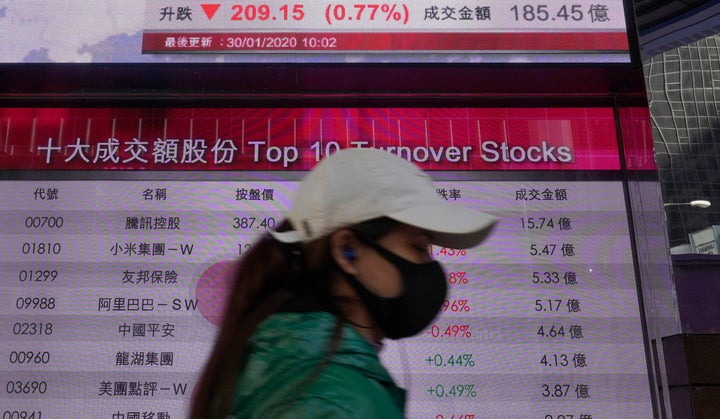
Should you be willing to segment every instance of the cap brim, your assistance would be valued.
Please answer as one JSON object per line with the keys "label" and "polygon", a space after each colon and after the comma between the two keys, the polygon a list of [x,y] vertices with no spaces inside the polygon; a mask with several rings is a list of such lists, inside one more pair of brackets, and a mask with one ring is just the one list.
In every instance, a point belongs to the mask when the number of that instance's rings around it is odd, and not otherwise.
{"label": "cap brim", "polygon": [[[457,249],[474,247],[483,241],[491,232],[498,221],[495,216],[463,207],[452,205],[441,201],[416,206],[386,215],[394,220],[426,230],[432,234],[434,244]],[[294,230],[279,232],[270,230],[269,234],[276,240],[283,243],[297,243],[302,242],[303,238],[299,232]]]}
{"label": "cap brim", "polygon": [[434,244],[457,249],[473,247],[482,242],[490,233],[498,221],[496,217],[489,214],[454,205],[439,201],[416,206],[387,215],[391,219],[426,230],[432,234]]}
{"label": "cap brim", "polygon": [[283,243],[298,243],[302,241],[302,238],[298,232],[293,230],[281,232],[270,230],[269,233],[276,241]]}

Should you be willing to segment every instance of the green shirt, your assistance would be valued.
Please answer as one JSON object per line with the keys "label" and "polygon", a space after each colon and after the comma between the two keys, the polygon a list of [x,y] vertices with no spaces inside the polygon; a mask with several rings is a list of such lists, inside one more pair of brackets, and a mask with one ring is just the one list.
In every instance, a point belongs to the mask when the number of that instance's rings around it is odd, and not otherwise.
{"label": "green shirt", "polygon": [[250,341],[248,362],[238,380],[235,393],[236,401],[233,411],[234,418],[347,418],[378,419],[403,418],[405,391],[397,387],[379,360],[375,349],[350,326],[343,325],[342,341],[336,353],[312,380],[308,381],[325,356],[336,318],[330,313],[312,312],[308,313],[280,313],[272,315],[259,326]]}

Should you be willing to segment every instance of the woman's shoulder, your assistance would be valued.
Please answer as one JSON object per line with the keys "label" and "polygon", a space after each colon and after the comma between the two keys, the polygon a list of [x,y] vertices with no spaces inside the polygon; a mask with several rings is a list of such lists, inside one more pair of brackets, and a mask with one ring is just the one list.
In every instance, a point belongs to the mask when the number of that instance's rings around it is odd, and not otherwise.
{"label": "woman's shoulder", "polygon": [[265,370],[263,374],[253,374],[256,380],[244,380],[236,394],[241,397],[235,413],[240,417],[267,418],[342,418],[395,419],[403,417],[405,397],[404,391],[390,382],[379,381],[365,371],[347,365],[330,362],[324,365],[290,362],[286,362]]}
{"label": "woman's shoulder", "polygon": [[244,413],[241,417],[304,417],[294,413],[312,409],[313,414],[306,417],[392,418],[402,417],[404,402],[404,391],[396,387],[371,346],[353,331],[345,330],[339,347],[330,360],[326,359],[329,335],[336,318],[326,313],[318,314],[309,313],[305,314],[291,313],[276,315],[262,326],[252,341],[249,359],[236,388],[237,413]]}
{"label": "woman's shoulder", "polygon": [[[295,417],[336,418],[403,418],[404,391],[392,385],[385,385],[365,375],[361,372],[350,369],[342,365],[329,364],[324,367],[322,371],[300,391],[291,397],[274,404],[268,411],[268,417],[290,418]],[[303,412],[310,413],[304,416]]]}

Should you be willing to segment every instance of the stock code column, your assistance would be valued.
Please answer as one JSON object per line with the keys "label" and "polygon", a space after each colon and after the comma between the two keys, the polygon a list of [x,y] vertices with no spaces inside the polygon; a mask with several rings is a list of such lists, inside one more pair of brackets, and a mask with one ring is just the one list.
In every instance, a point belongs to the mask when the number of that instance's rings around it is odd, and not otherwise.
{"label": "stock code column", "polygon": [[79,417],[117,419],[145,418],[168,419],[185,417],[186,401],[212,343],[223,294],[232,268],[232,261],[249,248],[251,242],[280,218],[274,204],[281,201],[287,187],[263,182],[29,181],[8,181],[0,183],[0,195],[8,197],[0,214],[0,269],[2,276],[0,299],[0,376],[3,382],[0,403],[3,418],[33,419]]}
{"label": "stock code column", "polygon": [[480,247],[472,249],[433,248],[433,254],[448,270],[450,290],[440,315],[423,335],[388,346],[383,356],[397,377],[409,390],[409,417],[439,419],[515,418],[532,419],[599,419],[652,417],[643,337],[622,184],[618,182],[491,182],[441,182],[439,192],[447,199],[500,216],[500,222],[491,238]]}

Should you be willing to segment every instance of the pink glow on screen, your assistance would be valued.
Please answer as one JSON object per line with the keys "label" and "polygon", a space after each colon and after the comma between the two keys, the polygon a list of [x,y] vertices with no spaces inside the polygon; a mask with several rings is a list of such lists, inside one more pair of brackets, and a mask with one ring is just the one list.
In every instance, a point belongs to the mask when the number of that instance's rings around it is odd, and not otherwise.
{"label": "pink glow on screen", "polygon": [[[116,170],[308,170],[320,159],[337,149],[352,147],[379,147],[398,154],[429,170],[616,170],[620,168],[614,115],[611,108],[320,108],[206,109],[184,108],[149,109],[27,109],[8,108],[0,110],[0,167],[7,169]],[[175,143],[176,155],[157,153],[170,143]]]}

